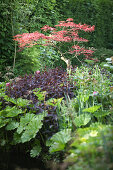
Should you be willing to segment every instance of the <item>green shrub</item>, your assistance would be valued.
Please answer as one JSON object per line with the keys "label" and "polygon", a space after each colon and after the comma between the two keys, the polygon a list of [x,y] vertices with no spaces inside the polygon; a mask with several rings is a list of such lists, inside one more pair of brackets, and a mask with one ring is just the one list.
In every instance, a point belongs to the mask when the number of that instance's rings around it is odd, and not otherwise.
{"label": "green shrub", "polygon": [[99,48],[104,47],[110,49],[113,47],[113,36],[112,32],[113,28],[113,21],[112,23],[113,16],[113,12],[112,14],[113,9],[113,5],[112,0],[70,0],[69,2],[68,0],[64,8],[69,10],[64,10],[64,12],[65,16],[74,18],[75,23],[85,23],[91,25],[95,25],[95,32],[90,35],[86,35],[86,37],[85,38],[89,40],[88,46],[92,46],[96,48]]}

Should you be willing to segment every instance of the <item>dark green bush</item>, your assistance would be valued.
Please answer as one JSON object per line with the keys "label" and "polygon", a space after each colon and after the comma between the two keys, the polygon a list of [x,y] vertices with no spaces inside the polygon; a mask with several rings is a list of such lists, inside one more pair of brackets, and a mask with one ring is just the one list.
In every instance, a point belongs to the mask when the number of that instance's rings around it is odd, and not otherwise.
{"label": "dark green bush", "polygon": [[100,47],[111,48],[113,47],[113,36],[112,32],[113,28],[113,21],[112,23],[113,17],[113,5],[112,0],[71,0],[65,4],[68,4],[65,6],[64,15],[66,15],[68,17],[74,18],[75,22],[76,23],[80,23],[84,24],[85,23],[91,25],[95,25],[95,32],[89,35],[86,35],[86,39],[90,40],[88,44],[88,46]]}
{"label": "dark green bush", "polygon": [[8,66],[13,65],[13,61],[14,49],[14,45],[12,33],[12,10],[10,2],[7,1],[7,3],[5,2],[0,1],[0,72],[6,73],[5,72],[5,68]]}
{"label": "dark green bush", "polygon": [[100,48],[101,49],[96,49],[94,55],[95,58],[99,58],[97,59],[101,61],[99,62],[105,62],[107,57],[108,58],[109,58],[113,56],[113,50],[112,49]]}

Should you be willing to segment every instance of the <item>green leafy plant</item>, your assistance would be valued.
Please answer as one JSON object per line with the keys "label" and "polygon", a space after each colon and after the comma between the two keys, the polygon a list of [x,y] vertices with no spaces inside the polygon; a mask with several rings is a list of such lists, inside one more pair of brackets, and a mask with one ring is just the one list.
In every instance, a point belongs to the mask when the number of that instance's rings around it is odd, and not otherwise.
{"label": "green leafy plant", "polygon": [[[40,141],[36,139],[36,136],[38,132],[39,132],[43,125],[43,121],[47,114],[46,112],[41,113],[37,115],[36,115],[30,111],[29,113],[26,106],[29,106],[31,101],[30,101],[26,99],[18,98],[16,99],[8,97],[5,93],[5,90],[4,83],[1,83],[0,86],[1,86],[0,91],[0,126],[1,130],[0,135],[1,140],[0,145],[4,148],[5,146],[10,147],[13,145],[17,145],[18,148],[18,146],[17,144],[21,143],[21,144],[25,143],[25,144],[32,140],[31,144],[33,145],[31,151],[30,150],[30,155],[33,157],[38,156],[41,151],[41,148]],[[5,107],[4,109],[4,105],[6,105]]]}
{"label": "green leafy plant", "polygon": [[60,131],[53,135],[47,143],[47,144],[45,145],[50,146],[49,151],[51,153],[59,151],[63,151],[65,149],[66,145],[68,142],[69,140],[70,142],[71,136],[71,129],[65,129],[61,131]]}
{"label": "green leafy plant", "polygon": [[[55,28],[46,25],[42,28],[40,28],[46,32],[49,31],[51,31],[49,35],[45,35],[41,33],[37,32],[31,33],[26,33],[14,36],[14,40],[18,42],[20,48],[31,47],[37,44],[37,45],[48,46],[54,47],[60,55],[61,60],[62,60],[65,62],[68,72],[71,68],[71,61],[67,55],[67,54],[71,56],[71,58],[77,58],[79,62],[81,62],[78,57],[81,54],[85,55],[87,57],[91,56],[94,51],[90,50],[91,49],[86,49],[83,47],[78,45],[78,43],[83,42],[88,42],[88,40],[83,38],[79,37],[78,30],[81,31],[90,32],[94,31],[95,26],[94,25],[92,26],[84,24],[85,25],[80,24],[76,24],[73,22],[73,18],[69,18],[65,21],[60,21],[59,24],[55,25]],[[70,48],[63,50],[62,46],[64,46],[64,44],[68,43]],[[45,44],[43,40],[47,40],[45,42]],[[59,31],[60,27],[62,29]]]}
{"label": "green leafy plant", "polygon": [[[111,150],[113,146],[112,138],[112,134],[113,128],[111,125],[103,125],[99,123],[93,123],[90,127],[84,128],[79,128],[76,132],[72,139],[72,143],[70,144],[70,148],[68,151],[68,155],[64,160],[64,162],[69,162],[73,163],[73,166],[70,166],[68,169],[70,170],[75,168],[75,165],[77,170],[80,168],[82,169],[82,168],[87,166],[88,170],[91,168],[97,169],[102,167],[102,162],[104,163],[105,167],[110,166],[110,164],[112,161],[112,155]],[[102,157],[104,157],[104,161],[106,162],[103,162]],[[108,159],[109,156],[109,161]]]}
{"label": "green leafy plant", "polygon": [[40,144],[40,141],[39,140],[35,140],[34,144],[32,145],[34,145],[30,152],[30,156],[34,158],[34,157],[39,156],[40,152],[41,152],[42,148]]}
{"label": "green leafy plant", "polygon": [[41,88],[37,88],[33,90],[33,92],[37,97],[40,102],[43,101],[45,102],[45,97],[47,93],[46,91],[41,91]]}
{"label": "green leafy plant", "polygon": [[87,114],[82,114],[80,115],[75,117],[73,121],[73,123],[74,123],[76,127],[84,126],[88,124],[91,119],[91,115]]}

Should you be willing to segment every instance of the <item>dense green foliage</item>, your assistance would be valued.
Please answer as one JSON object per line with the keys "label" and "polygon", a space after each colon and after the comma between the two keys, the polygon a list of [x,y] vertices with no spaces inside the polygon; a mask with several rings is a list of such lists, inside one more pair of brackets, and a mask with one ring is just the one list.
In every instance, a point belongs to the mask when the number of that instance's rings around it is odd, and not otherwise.
{"label": "dense green foliage", "polygon": [[[4,158],[0,159],[0,169],[7,169],[10,162],[7,157],[10,151],[19,152],[25,156],[27,155],[37,161],[41,160],[48,170],[52,169],[83,170],[100,170],[113,169],[113,88],[113,40],[113,5],[112,0],[26,0],[1,0],[0,2],[0,155],[5,155],[6,159],[4,160],[5,164],[1,163]],[[60,66],[66,67],[60,59],[60,54],[51,47],[47,46],[42,47],[41,45],[30,48],[25,48],[22,52],[13,40],[13,36],[19,34],[38,31],[45,25],[49,25],[52,27],[59,22],[68,18],[73,18],[75,23],[95,25],[95,31],[90,34],[86,33],[84,34],[79,32],[80,36],[90,40],[85,46],[90,46],[95,48],[94,56],[97,61],[90,60],[86,59],[80,68],[74,58],[71,64],[75,67],[71,69],[67,72],[61,67],[55,67]],[[65,51],[66,47],[63,43],[61,48]],[[67,58],[71,57],[67,53]],[[81,61],[82,56],[78,57]],[[5,80],[7,82],[1,82]],[[35,167],[39,169],[40,167]]]}
{"label": "dense green foliage", "polygon": [[0,1],[0,72],[4,72],[7,66],[12,66],[13,64],[14,48],[13,37],[13,33],[12,26],[13,28],[12,20],[13,4],[8,1]]}
{"label": "dense green foliage", "polygon": [[[38,63],[42,63],[42,61],[39,61],[38,57],[39,51],[37,54],[37,58],[35,54],[35,59],[28,55],[28,51],[27,50],[23,53],[24,52],[18,52],[18,47],[17,49],[16,45],[13,40],[13,36],[19,33],[36,31],[36,30],[40,29],[43,25],[45,25],[49,23],[51,25],[56,23],[56,22],[59,18],[59,14],[57,10],[56,8],[55,10],[55,2],[57,1],[52,0],[48,1],[48,2],[44,0],[42,1],[19,1],[13,0],[11,1],[1,1],[0,4],[0,17],[1,23],[0,27],[2,31],[1,30],[0,49],[0,53],[1,57],[0,62],[0,72],[1,72],[0,76],[3,77],[6,72],[7,74],[6,66],[11,66],[15,75],[23,74],[33,72],[36,68],[38,65]],[[20,68],[22,69],[20,72]]]}
{"label": "dense green foliage", "polygon": [[[103,47],[109,49],[113,47],[113,37],[112,33],[113,27],[113,15],[112,10],[113,12],[113,7],[112,0],[69,0],[61,0],[63,1],[57,0],[50,0],[48,1],[44,0],[40,1],[34,0],[18,0],[20,1],[15,0],[7,1],[0,1],[0,18],[1,22],[0,26],[1,30],[0,49],[0,53],[1,57],[0,62],[0,75],[2,78],[7,71],[7,66],[10,66],[13,71],[14,75],[29,73],[35,71],[36,67],[40,68],[39,67],[41,61],[42,64],[42,58],[40,62],[40,58],[38,54],[31,52],[33,57],[33,58],[29,55],[27,50],[23,52],[18,53],[18,49],[13,41],[13,35],[20,33],[37,31],[46,24],[51,26],[55,25],[58,21],[63,20],[69,17],[74,18],[74,23],[84,23],[92,25],[95,25],[95,32],[90,35],[86,33],[84,37],[90,41],[86,45],[95,47],[96,48]],[[62,64],[58,59],[57,65]],[[39,52],[41,50],[35,50]],[[54,65],[50,60],[51,64]],[[75,63],[75,61],[72,62]],[[110,57],[112,56],[107,56]]]}
{"label": "dense green foliage", "polygon": [[98,48],[100,47],[111,48],[113,47],[113,36],[112,32],[113,28],[113,5],[112,0],[70,0],[67,4],[65,9],[67,8],[68,10],[63,10],[65,11],[64,16],[70,17],[74,18],[75,22],[78,23],[85,23],[91,25],[95,25],[95,32],[91,35],[87,35],[86,38],[90,40],[90,46],[92,46]]}
{"label": "dense green foliage", "polygon": [[[45,162],[52,159],[56,159],[56,166],[60,167],[57,161],[63,161],[66,166],[69,170],[76,168],[77,170],[85,168],[90,169],[92,168],[96,170],[103,167],[103,158],[104,160],[104,167],[112,167],[111,163],[112,161],[112,152],[113,144],[112,139],[113,121],[112,117],[113,111],[113,87],[112,74],[104,69],[99,68],[97,64],[95,67],[85,66],[73,69],[71,74],[67,75],[63,70],[59,69],[46,70],[43,72],[38,72],[33,75],[25,75],[23,78],[19,77],[9,83],[0,83],[0,138],[1,152],[9,151],[14,147],[17,151],[19,147],[22,152],[30,152],[30,157],[37,157],[40,155],[42,160]],[[52,163],[49,167],[52,168]],[[71,161],[71,167],[69,165]],[[95,162],[96,168],[94,165]]]}

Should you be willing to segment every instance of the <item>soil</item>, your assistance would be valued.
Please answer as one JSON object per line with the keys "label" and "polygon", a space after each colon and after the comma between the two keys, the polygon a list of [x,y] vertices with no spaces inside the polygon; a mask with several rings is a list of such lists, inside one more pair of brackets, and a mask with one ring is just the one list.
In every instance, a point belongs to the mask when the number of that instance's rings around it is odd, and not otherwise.
{"label": "soil", "polygon": [[24,155],[23,153],[18,153],[12,152],[10,153],[6,152],[8,153],[6,153],[1,154],[0,152],[0,170],[49,170],[49,169],[45,167],[47,166],[43,164],[45,163],[41,161],[40,158],[32,158],[28,155]]}

